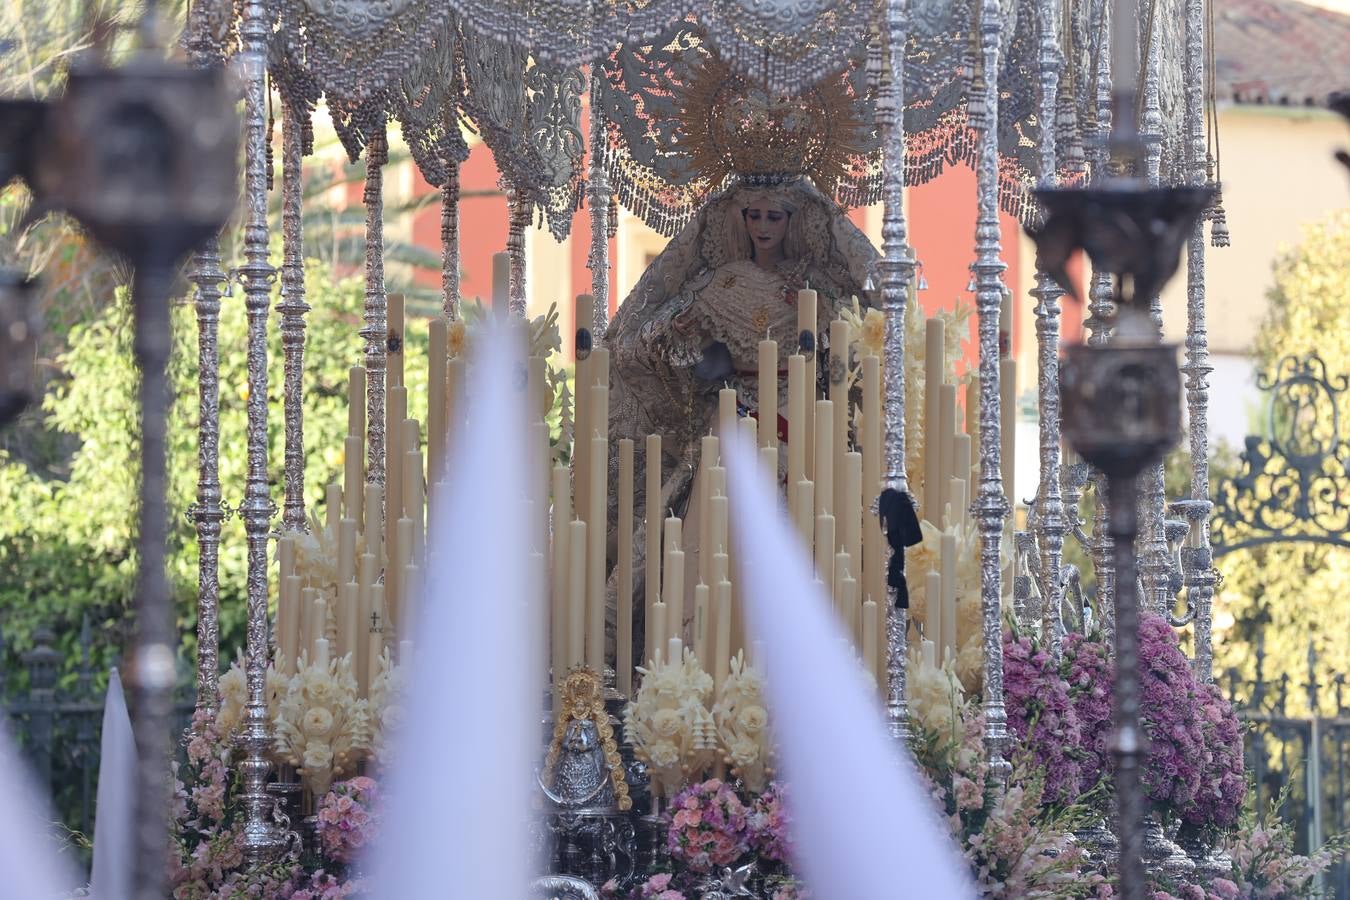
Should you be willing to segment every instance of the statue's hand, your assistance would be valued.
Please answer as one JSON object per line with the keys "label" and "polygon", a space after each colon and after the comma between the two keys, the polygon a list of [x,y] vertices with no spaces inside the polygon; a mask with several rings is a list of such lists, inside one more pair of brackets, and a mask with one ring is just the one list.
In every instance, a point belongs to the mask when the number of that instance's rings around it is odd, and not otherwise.
{"label": "statue's hand", "polygon": [[723,342],[717,341],[704,347],[702,359],[693,367],[693,373],[696,379],[706,382],[724,382],[730,378],[734,370],[732,358],[728,348]]}

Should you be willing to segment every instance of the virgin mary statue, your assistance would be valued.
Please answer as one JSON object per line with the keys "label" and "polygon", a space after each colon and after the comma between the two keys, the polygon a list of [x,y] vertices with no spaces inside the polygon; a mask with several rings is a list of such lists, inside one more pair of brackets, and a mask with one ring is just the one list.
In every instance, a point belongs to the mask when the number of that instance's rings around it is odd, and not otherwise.
{"label": "virgin mary statue", "polygon": [[[641,524],[649,501],[685,519],[683,534],[688,592],[692,592],[699,539],[692,487],[699,465],[700,439],[713,431],[720,389],[735,388],[739,414],[776,420],[781,449],[795,437],[786,431],[787,358],[797,352],[827,354],[823,339],[840,305],[872,305],[872,293],[866,287],[879,253],[839,206],[815,187],[807,175],[780,177],[765,173],[746,173],[708,201],[653,262],[619,308],[605,337],[611,355],[610,434],[613,441],[628,437],[641,449],[647,435],[660,434],[662,452],[661,497],[645,497],[645,454],[635,453],[635,515]],[[778,343],[779,409],[763,410],[759,406],[758,345],[767,335]],[[809,287],[818,293],[815,335],[798,334],[798,290]],[[636,596],[642,596],[643,567],[638,559],[634,566]],[[645,544],[641,525],[632,546],[640,558]],[[637,603],[634,618],[641,620],[642,603]],[[691,615],[695,605],[689,600],[683,606]]]}

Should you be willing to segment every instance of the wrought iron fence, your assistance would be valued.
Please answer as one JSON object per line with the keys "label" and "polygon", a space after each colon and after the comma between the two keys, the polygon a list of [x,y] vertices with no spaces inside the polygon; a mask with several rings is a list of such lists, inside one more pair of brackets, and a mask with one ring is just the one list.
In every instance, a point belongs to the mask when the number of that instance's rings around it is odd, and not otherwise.
{"label": "wrought iron fence", "polygon": [[[48,789],[54,808],[63,827],[92,839],[99,759],[104,694],[94,687],[94,672],[90,663],[91,635],[88,620],[83,623],[78,643],[80,655],[73,686],[63,690],[58,685],[63,656],[54,648],[55,634],[44,626],[34,632],[34,647],[18,657],[28,677],[27,691],[11,691],[4,665],[0,664],[0,712],[9,718],[12,731],[41,783]],[[175,729],[181,733],[190,723],[194,702],[189,683],[175,701]],[[4,639],[0,633],[0,663],[6,659]]]}
{"label": "wrought iron fence", "polygon": [[[1295,686],[1287,673],[1271,683],[1264,679],[1264,637],[1258,631],[1255,642],[1255,677],[1249,681],[1241,679],[1233,669],[1227,673],[1229,695],[1241,720],[1246,724],[1245,753],[1248,770],[1252,775],[1261,809],[1279,800],[1278,815],[1295,830],[1297,851],[1306,854],[1321,847],[1329,835],[1344,832],[1350,824],[1350,799],[1346,792],[1347,764],[1350,753],[1350,710],[1346,707],[1345,673],[1335,674],[1329,686],[1318,682],[1316,649],[1309,643],[1307,679],[1303,685]],[[1327,896],[1350,900],[1350,862],[1343,858],[1324,875],[1322,887]],[[1290,713],[1290,697],[1300,686],[1305,693],[1310,714],[1302,717]],[[1334,716],[1320,714],[1328,687],[1335,707]]]}

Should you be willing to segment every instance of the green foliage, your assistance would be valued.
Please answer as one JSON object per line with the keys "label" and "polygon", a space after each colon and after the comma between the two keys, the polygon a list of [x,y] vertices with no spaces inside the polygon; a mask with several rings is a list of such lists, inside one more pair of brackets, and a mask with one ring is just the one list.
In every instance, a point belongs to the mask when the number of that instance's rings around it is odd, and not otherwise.
{"label": "green foliage", "polygon": [[[73,649],[82,616],[88,613],[95,630],[95,671],[103,670],[122,648],[129,633],[134,602],[135,544],[139,462],[137,376],[132,360],[133,323],[127,297],[119,291],[116,301],[90,322],[72,328],[68,349],[58,361],[65,376],[50,385],[43,404],[51,426],[78,445],[56,478],[0,452],[0,496],[5,497],[5,515],[0,516],[0,618],[12,654],[31,646],[33,629],[43,624],[56,630],[68,680],[77,655]],[[360,315],[364,288],[359,278],[335,279],[326,268],[312,263],[307,269],[309,313],[304,370],[305,497],[311,507],[321,504],[323,485],[341,476],[348,367],[361,362]],[[198,556],[194,529],[184,515],[196,492],[198,399],[196,327],[191,303],[174,308],[174,352],[171,365],[174,399],[169,432],[170,574],[181,629],[180,666],[183,679],[190,679],[195,663],[195,608]],[[246,322],[240,293],[224,298],[220,319],[220,479],[225,502],[235,506],[242,500],[246,473]],[[221,540],[219,573],[222,659],[228,660],[244,641],[246,546],[242,522],[236,516],[225,523]],[[282,415],[283,364],[280,335],[273,316],[269,329],[269,480],[273,499],[281,505],[284,434]],[[426,330],[414,322],[405,341],[411,416],[425,420]]]}
{"label": "green foliage", "polygon": [[[1317,678],[1323,687],[1320,706],[1324,713],[1335,710],[1329,676],[1350,670],[1350,646],[1343,638],[1350,630],[1350,605],[1344,601],[1350,586],[1350,551],[1316,545],[1283,543],[1234,552],[1218,561],[1223,583],[1216,599],[1216,624],[1225,627],[1216,638],[1216,672],[1232,670],[1247,678],[1255,677],[1255,662],[1251,647],[1258,633],[1262,633],[1266,657],[1263,676],[1270,682],[1289,675],[1294,687],[1290,693],[1292,712],[1307,711],[1307,693],[1299,688],[1307,682],[1309,643],[1318,653]],[[1330,376],[1350,375],[1350,210],[1342,210],[1319,222],[1305,226],[1302,244],[1283,253],[1274,263],[1269,313],[1256,341],[1257,366],[1269,370],[1284,355],[1317,352],[1326,363]],[[1350,397],[1341,396],[1339,407],[1342,437],[1346,438],[1350,416]],[[1329,414],[1320,424],[1323,434],[1330,434]]]}

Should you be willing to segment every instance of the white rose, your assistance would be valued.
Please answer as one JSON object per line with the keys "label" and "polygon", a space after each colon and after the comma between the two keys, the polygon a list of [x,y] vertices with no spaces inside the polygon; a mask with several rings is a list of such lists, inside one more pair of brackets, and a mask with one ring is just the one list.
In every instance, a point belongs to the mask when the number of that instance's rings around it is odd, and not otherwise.
{"label": "white rose", "polygon": [[679,760],[679,751],[674,743],[667,741],[659,741],[650,748],[649,753],[651,763],[659,768],[666,768],[677,764]]}
{"label": "white rose", "polygon": [[682,723],[681,717],[676,711],[668,709],[661,709],[656,712],[652,719],[652,727],[657,735],[668,738],[676,735],[680,730]]}
{"label": "white rose", "polygon": [[303,767],[311,774],[329,769],[332,765],[333,757],[331,748],[328,744],[320,742],[306,746],[302,761]]}
{"label": "white rose", "polygon": [[334,722],[334,717],[328,709],[323,707],[312,707],[305,712],[301,725],[301,729],[305,735],[310,737],[326,735],[332,729]]}
{"label": "white rose", "polygon": [[760,705],[751,705],[742,709],[738,716],[739,724],[746,730],[752,733],[757,733],[763,730],[767,723],[767,711]]}

